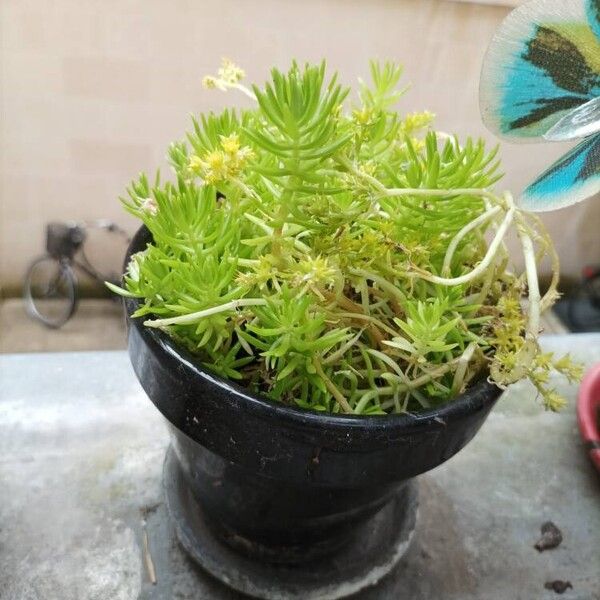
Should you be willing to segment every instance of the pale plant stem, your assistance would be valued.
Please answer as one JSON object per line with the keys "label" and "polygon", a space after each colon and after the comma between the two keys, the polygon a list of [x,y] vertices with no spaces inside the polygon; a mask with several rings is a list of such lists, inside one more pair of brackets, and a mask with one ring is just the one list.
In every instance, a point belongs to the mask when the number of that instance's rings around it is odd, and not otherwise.
{"label": "pale plant stem", "polygon": [[[486,209],[487,210],[491,210],[492,206],[489,199],[487,198],[483,198],[484,205]],[[508,250],[506,246],[505,242],[503,239],[501,246],[501,247],[504,251],[504,255],[508,257]],[[498,231],[498,224],[496,220],[493,220],[491,225],[494,232]],[[514,203],[511,198],[510,202],[514,204]]]}
{"label": "pale plant stem", "polygon": [[[554,245],[550,239],[546,227],[540,218],[536,215],[527,215],[534,220],[538,228],[542,233],[543,241],[546,254],[550,256],[551,264],[552,278],[547,290],[540,302],[540,311],[542,312],[551,307],[558,296],[557,288],[559,283],[560,265],[560,261],[559,256]],[[531,235],[533,230],[523,221]]]}
{"label": "pale plant stem", "polygon": [[358,170],[351,161],[344,157],[340,156],[337,158],[337,162],[346,168],[354,175],[364,180],[369,183],[379,191],[385,193],[388,189],[375,178],[363,172]]}
{"label": "pale plant stem", "polygon": [[[398,383],[395,387],[387,386],[377,389],[383,394],[391,394],[397,385],[401,391],[410,391],[414,388],[429,382],[431,379],[439,377],[448,372],[458,359],[454,359],[453,361],[442,365],[431,371],[427,372],[412,380],[408,379],[408,383]],[[359,390],[354,393],[365,393],[370,390]]]}
{"label": "pale plant stem", "polygon": [[262,298],[241,298],[221,305],[196,312],[164,319],[146,320],[143,325],[154,328],[160,328],[172,325],[177,325],[192,324],[198,322],[204,318],[219,313],[235,310],[242,307],[257,306],[263,306],[267,305],[267,301]]}
{"label": "pale plant stem", "polygon": [[368,285],[365,279],[360,282],[360,287],[361,303],[363,310],[365,314],[370,315],[371,313],[371,308],[368,295]]}
{"label": "pale plant stem", "polygon": [[260,201],[260,197],[252,190],[242,181],[238,178],[232,177],[230,180],[244,193],[249,197],[255,200]]}
{"label": "pale plant stem", "polygon": [[422,188],[387,188],[375,178],[368,174],[358,170],[353,163],[344,157],[337,157],[338,162],[348,169],[351,173],[369,183],[375,188],[384,196],[390,197],[411,196],[431,196],[438,197],[462,195],[469,195],[478,196],[495,204],[499,203],[499,198],[494,194],[485,189],[479,188],[436,189]]}
{"label": "pale plant stem", "polygon": [[476,294],[474,296],[472,303],[477,304],[483,304],[488,295],[495,277],[498,266],[495,263],[496,257],[495,257],[489,268],[488,273],[483,281],[480,291]]}
{"label": "pale plant stem", "polygon": [[[498,251],[491,264],[487,275],[481,288],[480,292],[476,295],[476,299],[475,303],[479,304],[483,304],[488,294],[494,279],[497,267],[495,263],[498,255]],[[483,201],[487,211],[491,210],[492,206],[488,198],[484,198]],[[505,258],[507,257],[508,253],[504,239],[499,248],[503,249]],[[492,223],[492,228],[496,233],[498,229],[498,225],[495,219]]]}
{"label": "pale plant stem", "polygon": [[[491,200],[496,206],[500,200],[496,195],[484,189],[470,188],[461,188],[449,190],[443,189],[409,188],[387,188],[371,176],[356,169],[352,163],[346,159],[340,159],[339,162],[357,176],[370,183],[384,196],[389,197],[412,196],[428,196],[441,197],[461,195],[473,195],[481,197],[488,207]],[[508,209],[484,258],[478,266],[469,273],[456,278],[439,277],[430,273],[415,273],[416,276],[431,282],[447,286],[461,285],[479,277],[491,264],[514,218],[516,209],[509,195],[506,195],[505,200],[508,205]],[[447,268],[446,260],[450,261],[455,250],[462,237],[487,219],[495,215],[502,209],[499,205],[488,209],[485,213],[467,225],[456,237],[460,236],[453,248],[449,248],[443,265]]]}
{"label": "pale plant stem", "polygon": [[429,371],[426,370],[426,366],[418,367],[425,373],[411,381],[411,386],[420,386],[425,383],[446,373],[458,360],[458,357],[446,363]]}
{"label": "pale plant stem", "polygon": [[294,248],[304,253],[305,254],[309,254],[310,256],[311,250],[312,252],[311,248],[295,237],[293,237],[294,242]]}
{"label": "pale plant stem", "polygon": [[536,340],[539,333],[540,327],[541,300],[534,247],[531,238],[527,232],[526,228],[520,217],[517,225],[517,229],[521,244],[525,261],[526,274],[527,278],[529,303],[528,310],[528,318],[527,337]]}
{"label": "pale plant stem", "polygon": [[391,294],[395,296],[400,300],[404,302],[406,299],[405,295],[395,286],[391,283],[382,277],[374,273],[362,269],[358,269],[350,268],[349,271],[351,274],[367,278],[376,283],[384,290],[386,290]]}
{"label": "pale plant stem", "polygon": [[244,338],[241,334],[241,330],[237,325],[234,329],[237,335],[238,340],[243,349],[247,352],[248,355],[253,356],[254,356],[254,352],[251,346],[250,345]]}
{"label": "pale plant stem", "polygon": [[501,211],[501,206],[496,206],[491,208],[481,215],[463,227],[454,237],[448,247],[445,256],[442,269],[442,274],[445,275],[449,273],[452,259],[455,252],[462,239],[472,231],[490,219]]}
{"label": "pale plant stem", "polygon": [[227,87],[234,89],[235,89],[241,92],[253,100],[256,101],[256,97],[254,93],[252,91],[242,84],[238,83],[230,84],[228,82]]}
{"label": "pale plant stem", "polygon": [[365,350],[373,356],[377,358],[385,364],[392,368],[398,378],[401,379],[404,384],[405,385],[410,388],[411,383],[408,377],[402,370],[398,364],[389,356],[383,353],[373,349],[368,348]]}
{"label": "pale plant stem", "polygon": [[340,405],[343,410],[348,414],[352,414],[353,410],[345,397],[335,385],[327,376],[323,370],[321,365],[318,360],[314,359],[313,364],[318,374],[321,378],[329,391],[334,397]]}
{"label": "pale plant stem", "polygon": [[389,356],[379,351],[375,350],[371,348],[367,348],[366,351],[370,354],[389,366],[396,374],[407,385],[411,384],[409,380],[405,374],[400,368],[398,364]]}
{"label": "pale plant stem", "polygon": [[242,258],[228,257],[227,261],[231,264],[236,264],[247,267],[254,267],[260,265],[260,261],[256,259],[246,259]]}
{"label": "pale plant stem", "polygon": [[[362,395],[353,412],[358,414],[362,412],[370,400],[380,395],[392,395],[396,390],[410,392],[434,379],[443,375],[456,363],[458,359],[449,362],[427,373],[405,383],[400,383],[394,386],[387,386],[379,388],[376,390],[356,390],[356,393],[361,393]],[[368,394],[369,396],[365,399]]]}
{"label": "pale plant stem", "polygon": [[473,341],[467,347],[463,353],[458,359],[458,365],[454,375],[451,391],[454,396],[460,392],[463,385],[466,372],[477,346]]}
{"label": "pale plant stem", "polygon": [[397,332],[393,329],[384,324],[383,322],[376,318],[372,316],[361,313],[349,312],[341,312],[335,314],[336,317],[340,316],[339,317],[366,321],[372,323],[380,329],[387,332],[393,336],[397,336]]}
{"label": "pale plant stem", "polygon": [[352,347],[356,343],[363,333],[365,329],[361,329],[358,333],[349,340],[336,351],[325,358],[322,362],[323,365],[329,365],[334,363],[345,355]]}
{"label": "pale plant stem", "polygon": [[380,395],[380,390],[371,390],[363,395],[358,402],[355,407],[353,412],[356,414],[361,414],[369,402]]}
{"label": "pale plant stem", "polygon": [[[275,230],[260,219],[249,213],[244,213],[245,217],[260,228],[270,237],[275,236]],[[305,254],[309,254],[311,250],[310,247],[305,244],[290,233],[284,232],[282,227],[280,234],[281,239],[289,237],[293,239],[294,247]]]}
{"label": "pale plant stem", "polygon": [[436,284],[448,286],[460,285],[472,281],[481,275],[489,266],[492,262],[498,249],[512,222],[516,211],[515,207],[511,206],[508,210],[485,256],[478,266],[468,273],[462,276],[454,278],[447,278],[441,277],[425,272],[413,272],[416,276]]}
{"label": "pale plant stem", "polygon": [[273,235],[274,230],[262,220],[255,216],[250,213],[244,213],[244,217],[260,228],[268,235]]}

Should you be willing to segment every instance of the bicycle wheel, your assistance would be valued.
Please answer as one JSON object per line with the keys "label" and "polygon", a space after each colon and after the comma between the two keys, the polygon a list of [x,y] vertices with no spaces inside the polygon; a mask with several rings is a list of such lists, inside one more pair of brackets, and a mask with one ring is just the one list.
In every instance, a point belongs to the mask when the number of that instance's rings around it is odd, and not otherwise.
{"label": "bicycle wheel", "polygon": [[77,301],[76,290],[76,279],[73,271],[67,262],[58,260],[48,255],[35,260],[30,266],[26,274],[24,286],[24,296],[27,312],[48,327],[53,328],[58,328],[68,321],[75,311]]}

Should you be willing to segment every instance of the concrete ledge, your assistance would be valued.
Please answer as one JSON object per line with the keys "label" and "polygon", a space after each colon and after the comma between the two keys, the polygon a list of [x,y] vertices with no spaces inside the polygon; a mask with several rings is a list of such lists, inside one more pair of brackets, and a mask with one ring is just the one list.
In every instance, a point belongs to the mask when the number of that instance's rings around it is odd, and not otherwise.
{"label": "concrete ledge", "polygon": [[124,316],[121,302],[103,299],[82,299],[74,316],[60,329],[49,329],[26,314],[22,299],[16,298],[0,301],[0,353],[75,351],[124,349],[126,345]]}

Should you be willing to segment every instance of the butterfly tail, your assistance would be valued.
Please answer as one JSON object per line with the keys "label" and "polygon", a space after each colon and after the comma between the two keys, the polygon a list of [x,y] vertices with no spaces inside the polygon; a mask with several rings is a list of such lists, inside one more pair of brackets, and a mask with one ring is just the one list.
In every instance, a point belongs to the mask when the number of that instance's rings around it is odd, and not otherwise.
{"label": "butterfly tail", "polygon": [[567,207],[586,199],[600,192],[600,133],[584,140],[557,161],[525,189],[519,203],[521,208],[534,212],[543,212]]}

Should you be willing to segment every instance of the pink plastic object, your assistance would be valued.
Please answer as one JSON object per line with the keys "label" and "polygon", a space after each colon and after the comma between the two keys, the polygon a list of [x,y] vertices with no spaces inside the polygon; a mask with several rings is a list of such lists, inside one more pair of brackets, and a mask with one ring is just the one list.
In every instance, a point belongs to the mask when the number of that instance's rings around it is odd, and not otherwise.
{"label": "pink plastic object", "polygon": [[581,434],[592,461],[596,468],[600,471],[600,364],[594,366],[591,370],[587,372],[581,384],[578,397],[577,409],[578,423]]}

